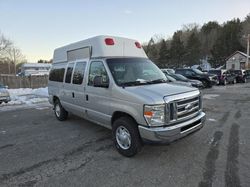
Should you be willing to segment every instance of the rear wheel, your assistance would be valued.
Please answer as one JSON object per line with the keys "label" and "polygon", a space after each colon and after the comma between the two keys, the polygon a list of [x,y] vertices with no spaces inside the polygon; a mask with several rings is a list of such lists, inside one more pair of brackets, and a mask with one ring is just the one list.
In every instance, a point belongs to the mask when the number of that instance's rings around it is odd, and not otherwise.
{"label": "rear wheel", "polygon": [[68,116],[68,112],[63,108],[59,100],[57,99],[54,103],[54,110],[56,118],[60,121],[62,121],[66,120]]}
{"label": "rear wheel", "polygon": [[115,146],[119,153],[127,157],[131,157],[138,153],[141,150],[142,146],[142,142],[139,133],[138,128],[136,123],[132,118],[128,117],[122,117],[114,121],[112,128],[112,135]]}
{"label": "rear wheel", "polygon": [[2,103],[3,102],[0,102],[0,106]]}

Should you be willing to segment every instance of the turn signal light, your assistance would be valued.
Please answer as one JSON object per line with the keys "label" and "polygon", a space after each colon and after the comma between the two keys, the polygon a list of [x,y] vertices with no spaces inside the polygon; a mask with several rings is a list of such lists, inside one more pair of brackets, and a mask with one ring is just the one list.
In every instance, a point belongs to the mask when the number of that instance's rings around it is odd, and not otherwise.
{"label": "turn signal light", "polygon": [[144,111],[144,116],[151,117],[153,116],[153,112],[151,111]]}

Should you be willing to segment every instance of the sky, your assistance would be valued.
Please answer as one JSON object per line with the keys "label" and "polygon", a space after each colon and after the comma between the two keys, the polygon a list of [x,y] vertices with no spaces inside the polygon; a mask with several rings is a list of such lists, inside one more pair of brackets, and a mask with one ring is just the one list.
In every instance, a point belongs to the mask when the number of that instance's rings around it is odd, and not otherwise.
{"label": "sky", "polygon": [[195,23],[202,25],[209,21],[216,21],[221,24],[234,18],[240,18],[242,21],[250,12],[250,0],[168,0],[111,0],[19,0],[0,0],[0,32],[13,41],[16,46],[21,49],[28,62],[36,62],[40,59],[48,60],[53,57],[53,50],[58,47],[81,40],[98,35],[108,35],[121,36],[136,39],[142,43],[149,41],[151,37],[157,34],[167,38],[172,36],[175,31],[182,28],[186,24]]}

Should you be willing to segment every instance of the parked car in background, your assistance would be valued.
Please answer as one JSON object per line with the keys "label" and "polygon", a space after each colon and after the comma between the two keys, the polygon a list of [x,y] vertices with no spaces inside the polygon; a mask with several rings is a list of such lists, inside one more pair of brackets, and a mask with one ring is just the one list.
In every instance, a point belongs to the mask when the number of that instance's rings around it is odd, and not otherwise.
{"label": "parked car in background", "polygon": [[233,73],[224,69],[219,69],[221,70],[211,70],[210,69],[209,74],[216,75],[217,75],[218,79],[220,85],[225,85],[229,83],[235,84],[236,82],[236,75]]}
{"label": "parked car in background", "polygon": [[236,79],[237,83],[246,83],[247,81],[246,75],[245,74],[245,70],[230,70],[230,72],[236,75]]}
{"label": "parked car in background", "polygon": [[171,76],[165,73],[164,73],[166,77],[166,78],[169,82],[170,84],[174,84],[183,86],[187,86],[192,87],[192,84],[188,82],[185,82],[177,80]]}
{"label": "parked car in background", "polygon": [[0,104],[4,103],[3,102],[7,103],[11,100],[10,97],[9,93],[7,89],[8,89],[8,86],[4,86],[1,82],[0,85]]}
{"label": "parked car in background", "polygon": [[172,74],[176,73],[175,72],[175,70],[173,69],[161,69],[163,73]]}
{"label": "parked car in background", "polygon": [[178,81],[185,82],[191,84],[191,86],[198,88],[202,88],[204,87],[201,81],[197,80],[195,80],[189,79],[184,76],[180,74],[172,74],[168,75],[170,76],[177,80]]}
{"label": "parked car in background", "polygon": [[181,69],[176,69],[175,72],[176,74],[180,74],[190,79],[198,80],[202,82],[204,87],[207,88],[209,88],[216,84],[218,84],[218,79],[216,75],[210,75],[206,73],[204,73],[197,69],[188,68],[185,68]]}

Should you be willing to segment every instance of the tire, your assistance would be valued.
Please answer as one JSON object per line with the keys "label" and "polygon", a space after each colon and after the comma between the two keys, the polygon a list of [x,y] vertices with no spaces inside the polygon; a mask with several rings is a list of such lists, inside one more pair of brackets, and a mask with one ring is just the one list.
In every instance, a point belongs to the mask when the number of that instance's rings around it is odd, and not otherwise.
{"label": "tire", "polygon": [[9,102],[7,101],[3,101],[7,104]]}
{"label": "tire", "polygon": [[64,121],[66,120],[68,116],[68,112],[63,108],[59,100],[57,99],[54,103],[54,111],[56,118],[60,121]]}
{"label": "tire", "polygon": [[116,148],[120,154],[127,157],[131,157],[137,154],[141,150],[142,146],[142,141],[140,137],[137,124],[132,118],[128,117],[121,117],[114,121],[113,125],[112,126],[112,137]]}
{"label": "tire", "polygon": [[0,102],[0,106],[2,103],[3,102]]}
{"label": "tire", "polygon": [[212,85],[209,81],[205,80],[202,80],[202,82],[205,88],[211,88],[212,86]]}

